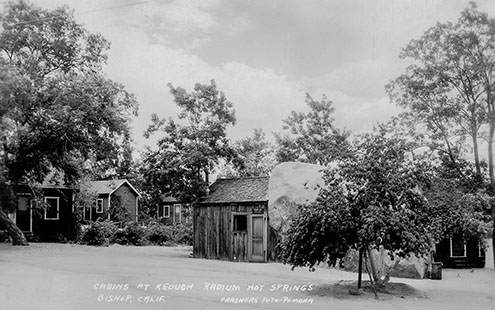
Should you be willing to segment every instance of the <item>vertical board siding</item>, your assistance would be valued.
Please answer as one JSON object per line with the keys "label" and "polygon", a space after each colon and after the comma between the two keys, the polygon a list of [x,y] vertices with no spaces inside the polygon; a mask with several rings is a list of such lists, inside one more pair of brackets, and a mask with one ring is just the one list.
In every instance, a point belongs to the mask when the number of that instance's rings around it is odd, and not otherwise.
{"label": "vertical board siding", "polygon": [[[123,207],[129,212],[129,215],[134,219],[132,220],[137,220],[136,213],[136,204],[137,194],[126,184],[124,184],[113,193],[112,195],[119,196]],[[105,202],[108,204],[108,201]]]}
{"label": "vertical board siding", "polygon": [[[193,206],[193,255],[197,258],[202,258],[235,261],[250,261],[249,243],[249,237],[247,232],[239,231],[234,232],[232,220],[234,213],[244,213],[248,215],[249,225],[253,207],[259,208],[266,219],[267,215],[267,203],[233,203],[215,204],[201,204]],[[265,247],[272,243],[267,243],[270,234],[266,231],[264,245],[267,253],[272,252]]]}

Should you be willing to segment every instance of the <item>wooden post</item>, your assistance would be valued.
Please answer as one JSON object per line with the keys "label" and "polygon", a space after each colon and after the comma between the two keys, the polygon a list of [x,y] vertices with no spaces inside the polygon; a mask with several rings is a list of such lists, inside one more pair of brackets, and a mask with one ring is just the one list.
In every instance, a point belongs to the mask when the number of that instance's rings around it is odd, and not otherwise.
{"label": "wooden post", "polygon": [[359,250],[358,271],[358,289],[360,289],[362,285],[362,272],[363,254],[363,250],[361,247]]}

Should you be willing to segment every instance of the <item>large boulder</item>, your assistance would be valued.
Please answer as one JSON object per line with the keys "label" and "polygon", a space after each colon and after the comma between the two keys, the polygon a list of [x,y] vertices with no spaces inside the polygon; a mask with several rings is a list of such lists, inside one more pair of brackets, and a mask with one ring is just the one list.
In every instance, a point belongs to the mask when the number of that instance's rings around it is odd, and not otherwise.
{"label": "large boulder", "polygon": [[319,192],[319,188],[324,185],[323,174],[325,167],[318,165],[296,162],[286,162],[278,165],[274,168],[270,177],[268,192],[269,199],[268,210],[270,225],[279,235],[283,235],[287,230],[290,225],[291,220],[300,205],[307,204],[315,201]]}
{"label": "large boulder", "polygon": [[[382,249],[380,251],[372,250],[371,252],[377,275],[381,278],[386,276],[402,278],[412,278],[419,279],[428,278],[428,271],[430,262],[428,258],[418,257],[413,254],[406,258],[401,258],[396,255],[393,261],[386,250]],[[342,268],[347,271],[358,272],[358,254],[356,250],[349,250],[346,256],[342,260]]]}

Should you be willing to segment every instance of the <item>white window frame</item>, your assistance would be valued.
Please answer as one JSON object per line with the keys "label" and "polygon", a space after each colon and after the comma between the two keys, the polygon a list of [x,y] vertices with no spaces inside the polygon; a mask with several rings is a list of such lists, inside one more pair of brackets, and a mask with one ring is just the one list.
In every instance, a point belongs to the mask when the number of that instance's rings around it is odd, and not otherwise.
{"label": "white window frame", "polygon": [[[163,210],[162,208],[163,214],[163,216],[161,217],[166,218],[170,218],[170,212],[171,214],[170,210],[171,211],[170,205],[163,205]],[[166,213],[165,210],[168,210]]]}
{"label": "white window frame", "polygon": [[44,197],[44,201],[47,205],[48,203],[47,201],[50,199],[55,199],[56,201],[56,217],[54,218],[48,218],[47,215],[47,211],[45,208],[44,213],[44,220],[59,220],[60,204],[59,197],[46,196]]}
{"label": "white window frame", "polygon": [[455,258],[465,258],[467,257],[467,253],[466,242],[463,238],[463,244],[464,254],[461,256],[454,256],[453,253],[453,244],[452,237],[450,237],[450,257]]}
{"label": "white window frame", "polygon": [[[174,208],[173,223],[179,223],[180,225],[182,218],[182,205],[180,204],[174,204],[173,206]],[[177,222],[176,219],[177,209],[179,210],[178,215],[179,213],[179,218]]]}
{"label": "white window frame", "polygon": [[[95,212],[99,214],[103,213],[104,212],[103,199],[99,198],[97,199],[96,200],[96,208]],[[101,210],[99,210],[99,204],[101,201]]]}

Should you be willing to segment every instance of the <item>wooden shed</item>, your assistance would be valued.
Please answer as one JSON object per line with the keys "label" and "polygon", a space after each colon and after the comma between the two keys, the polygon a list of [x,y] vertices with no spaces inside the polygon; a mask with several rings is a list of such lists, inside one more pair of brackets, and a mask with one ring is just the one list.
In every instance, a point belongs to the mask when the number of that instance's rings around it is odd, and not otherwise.
{"label": "wooden shed", "polygon": [[266,262],[270,254],[268,219],[268,177],[249,177],[245,178],[237,178],[219,179],[211,185],[209,194],[193,206],[193,224],[194,228],[193,245],[193,254],[195,258],[202,258],[235,261]]}

